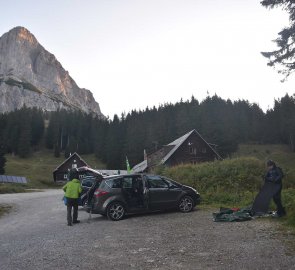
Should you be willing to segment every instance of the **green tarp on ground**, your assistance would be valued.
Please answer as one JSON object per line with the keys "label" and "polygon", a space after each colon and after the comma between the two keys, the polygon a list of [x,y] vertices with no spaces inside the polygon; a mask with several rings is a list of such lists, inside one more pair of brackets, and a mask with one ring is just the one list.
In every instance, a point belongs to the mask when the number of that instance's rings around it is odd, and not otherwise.
{"label": "green tarp on ground", "polygon": [[230,222],[245,221],[250,220],[252,219],[251,212],[251,208],[250,207],[246,208],[243,208],[238,210],[236,209],[221,208],[219,213],[213,213],[213,220],[216,222]]}

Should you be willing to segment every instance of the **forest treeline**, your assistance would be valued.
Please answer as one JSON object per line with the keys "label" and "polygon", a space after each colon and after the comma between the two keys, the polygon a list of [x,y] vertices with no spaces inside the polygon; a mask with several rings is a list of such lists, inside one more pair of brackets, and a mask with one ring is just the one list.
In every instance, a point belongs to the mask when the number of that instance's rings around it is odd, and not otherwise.
{"label": "forest treeline", "polygon": [[183,135],[192,129],[196,129],[206,141],[218,145],[217,149],[221,156],[226,157],[236,151],[239,143],[256,143],[260,144],[273,143],[281,143],[289,145],[294,152],[295,122],[295,95],[291,96],[287,95],[275,101],[273,108],[265,112],[256,104],[252,104],[244,100],[235,101],[225,100],[215,95],[200,102],[193,97],[189,100],[177,102],[176,104],[164,104],[160,106],[138,111],[134,110],[127,114],[115,115],[113,119],[101,119],[79,112],[74,112],[63,110],[52,112],[44,112],[35,108],[31,109],[27,108],[0,115],[0,152],[16,154],[24,158],[28,157],[34,151],[46,148],[51,149],[53,154],[57,157],[61,155],[68,157],[70,153],[88,154],[93,153],[106,164],[109,169],[125,168],[126,155],[131,166],[143,160],[143,151],[152,152],[164,145]]}

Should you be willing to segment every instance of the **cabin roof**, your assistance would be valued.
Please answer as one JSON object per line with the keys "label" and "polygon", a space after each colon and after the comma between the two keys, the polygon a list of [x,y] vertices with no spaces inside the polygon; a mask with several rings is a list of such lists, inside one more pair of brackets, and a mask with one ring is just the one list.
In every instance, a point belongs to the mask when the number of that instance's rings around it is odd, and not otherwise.
{"label": "cabin roof", "polygon": [[85,167],[86,165],[88,168],[88,164],[81,158],[77,152],[76,152],[71,155],[58,166],[54,171],[54,172],[56,171],[67,162],[75,156],[81,160],[81,161],[85,163]]}
{"label": "cabin roof", "polygon": [[165,164],[165,163],[175,152],[186,140],[190,135],[194,133],[200,137],[208,146],[216,155],[219,158],[217,159],[222,159],[220,156],[209,143],[207,143],[205,139],[194,129],[182,136],[167,145],[174,146],[167,154],[167,155],[162,158],[161,163],[161,164]]}
{"label": "cabin roof", "polygon": [[146,168],[147,170],[147,160],[142,161],[141,163],[139,163],[132,168],[132,172],[143,172]]}

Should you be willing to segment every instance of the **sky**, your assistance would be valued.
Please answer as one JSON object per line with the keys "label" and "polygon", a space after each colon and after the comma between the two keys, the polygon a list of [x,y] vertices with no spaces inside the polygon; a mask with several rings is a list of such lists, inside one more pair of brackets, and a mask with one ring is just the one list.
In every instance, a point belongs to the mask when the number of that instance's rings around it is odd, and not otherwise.
{"label": "sky", "polygon": [[0,0],[1,11],[0,22],[0,35],[17,26],[25,26],[49,52],[53,53],[80,87],[90,89],[100,106],[102,113],[112,119],[113,115],[127,113],[134,109],[143,109],[166,103],[173,103],[190,99],[192,95],[200,101],[215,94],[225,99],[237,100],[244,99],[257,104],[265,111],[273,107],[274,101],[287,93],[294,94],[295,74],[285,82],[281,83],[282,76],[275,70],[267,66],[267,60],[261,55],[260,51],[269,51],[276,48],[272,41],[283,27],[288,25],[288,14],[280,9],[270,10],[261,6],[259,0],[110,0],[42,0]]}

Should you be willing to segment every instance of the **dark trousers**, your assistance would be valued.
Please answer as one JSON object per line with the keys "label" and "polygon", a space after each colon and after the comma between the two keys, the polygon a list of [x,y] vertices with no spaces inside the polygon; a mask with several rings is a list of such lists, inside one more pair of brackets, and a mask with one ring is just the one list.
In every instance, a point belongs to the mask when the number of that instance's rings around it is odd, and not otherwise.
{"label": "dark trousers", "polygon": [[273,199],[277,207],[277,213],[280,217],[280,215],[285,215],[286,213],[284,208],[282,204],[281,198],[281,194],[282,186],[281,184],[280,190],[273,196]]}
{"label": "dark trousers", "polygon": [[[72,222],[76,222],[78,218],[78,199],[67,198],[67,220],[68,224],[72,224]],[[72,217],[72,207],[73,209],[73,220]]]}

